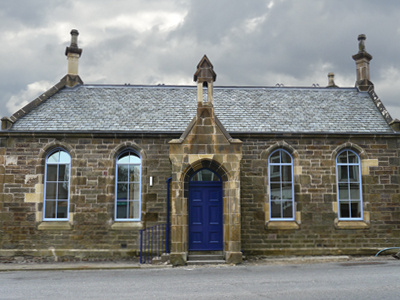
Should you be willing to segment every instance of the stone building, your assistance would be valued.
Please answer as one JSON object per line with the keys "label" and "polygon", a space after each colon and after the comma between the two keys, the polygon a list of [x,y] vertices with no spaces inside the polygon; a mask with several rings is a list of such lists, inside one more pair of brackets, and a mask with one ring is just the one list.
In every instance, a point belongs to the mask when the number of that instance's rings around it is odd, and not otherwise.
{"label": "stone building", "polygon": [[78,64],[82,51],[77,44],[78,31],[72,30],[71,44],[66,50],[68,61],[68,74],[53,87],[8,118],[3,117],[0,135],[0,256],[116,257],[138,255],[140,243],[139,230],[170,220],[170,260],[175,265],[185,264],[191,251],[220,251],[227,263],[241,263],[243,253],[249,255],[307,255],[374,254],[378,249],[400,245],[400,230],[399,121],[392,119],[374,90],[369,73],[369,63],[372,57],[365,49],[365,35],[359,35],[359,52],[352,57],[356,61],[357,79],[355,87],[338,88],[330,73],[328,87],[223,87],[213,86],[217,76],[209,59],[203,56],[194,75],[195,86],[92,85],[83,83],[78,74]]}

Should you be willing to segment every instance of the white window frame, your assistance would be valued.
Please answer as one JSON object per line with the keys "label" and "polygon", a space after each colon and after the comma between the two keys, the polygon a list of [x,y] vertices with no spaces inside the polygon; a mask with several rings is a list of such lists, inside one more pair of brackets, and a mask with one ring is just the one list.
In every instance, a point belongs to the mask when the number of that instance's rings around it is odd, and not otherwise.
{"label": "white window frame", "polygon": [[[123,151],[118,155],[116,159],[115,180],[115,189],[114,212],[114,220],[117,222],[125,222],[140,221],[141,219],[141,200],[142,178],[142,159],[138,152],[132,149],[128,149]],[[135,182],[135,183],[139,183],[139,197],[138,201],[139,213],[139,217],[137,218],[117,218],[118,198],[117,200],[118,194],[118,166],[121,165],[135,165],[139,166],[139,182]],[[136,156],[140,159],[140,163],[139,164],[135,163],[118,163],[118,160],[126,153],[130,154],[128,153],[132,153],[135,157]],[[128,181],[126,182],[128,185],[128,190],[129,188],[129,174],[128,177]],[[126,201],[130,202],[128,201],[134,202],[134,200],[127,199]],[[129,196],[129,189],[127,193]],[[129,173],[129,169],[128,167],[128,171]]]}
{"label": "white window frame", "polygon": [[[43,221],[68,221],[69,219],[70,196],[70,192],[71,170],[71,157],[69,153],[65,149],[61,148],[57,148],[49,152],[45,160],[45,171],[44,190],[43,195],[44,193],[43,210]],[[63,201],[67,201],[67,218],[46,218],[46,206],[47,202],[53,200],[57,203]],[[68,178],[68,196],[66,200],[65,199],[59,200],[58,197],[58,182],[59,184],[58,176],[59,172],[58,171],[60,165],[68,165],[69,169]],[[47,189],[48,179],[47,181],[48,173],[48,165],[57,165],[57,181],[55,181],[56,185],[56,199],[47,199],[46,195]],[[69,163],[55,162],[48,162],[48,158],[57,152],[60,153],[62,152],[68,155],[69,159]],[[57,213],[58,205],[56,205],[56,217]]]}
{"label": "white window frame", "polygon": [[[277,149],[271,153],[268,159],[268,172],[269,194],[269,213],[270,221],[295,221],[295,208],[294,187],[293,164],[293,158],[291,154],[287,151],[283,149]],[[291,190],[292,200],[291,198],[292,206],[292,218],[282,218],[272,217],[272,201],[278,199],[271,199],[271,180],[272,168],[275,166],[291,166]],[[277,152],[283,152],[290,156],[291,162],[289,163],[282,163],[282,161],[279,163],[271,163],[271,156]],[[282,183],[284,183],[282,180],[282,168],[280,168],[280,176],[281,180],[279,181],[280,185],[280,191],[281,195],[280,199],[281,205],[281,217],[283,214],[282,201],[290,201],[290,199],[282,199]],[[274,183],[279,183],[275,181]],[[281,158],[281,153],[280,156]]]}
{"label": "white window frame", "polygon": [[[336,157],[336,171],[337,193],[338,217],[339,221],[350,221],[363,220],[363,203],[362,184],[361,163],[361,159],[357,153],[350,149],[344,149],[340,151]],[[358,183],[360,199],[356,201],[360,201],[360,217],[351,217],[351,207],[350,202],[352,201],[351,197],[350,188],[350,180],[349,175],[347,183],[348,187],[348,191],[349,199],[347,199],[349,206],[349,213],[350,217],[347,218],[341,217],[341,209],[340,204],[346,201],[346,200],[340,199],[339,188],[339,166],[347,166],[347,176],[349,173],[349,166],[358,166],[358,176],[359,181]],[[339,163],[338,160],[339,156],[344,152],[350,152],[356,155],[358,162],[356,163],[348,163],[350,162],[343,163]],[[347,154],[347,162],[348,160],[348,153]]]}

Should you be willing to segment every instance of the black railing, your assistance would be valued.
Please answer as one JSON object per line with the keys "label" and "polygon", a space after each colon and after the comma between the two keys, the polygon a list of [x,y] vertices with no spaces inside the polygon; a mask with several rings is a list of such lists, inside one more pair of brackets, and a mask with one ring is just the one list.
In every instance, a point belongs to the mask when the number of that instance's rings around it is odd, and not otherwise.
{"label": "black railing", "polygon": [[159,224],[155,226],[140,230],[140,264],[147,264],[152,263],[154,257],[160,257],[164,253],[169,253],[169,242],[168,233],[169,229],[167,224]]}

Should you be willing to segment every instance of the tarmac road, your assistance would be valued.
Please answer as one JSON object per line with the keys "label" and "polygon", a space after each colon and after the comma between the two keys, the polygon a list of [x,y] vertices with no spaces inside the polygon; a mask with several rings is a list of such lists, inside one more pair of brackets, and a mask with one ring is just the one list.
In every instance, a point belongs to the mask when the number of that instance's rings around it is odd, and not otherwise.
{"label": "tarmac road", "polygon": [[400,299],[400,261],[389,258],[377,260],[340,261],[327,263],[279,264],[258,264],[254,263],[235,266],[204,266],[169,268],[116,269],[100,270],[88,270],[12,271],[0,272],[0,299],[187,299],[294,299],[298,300],[329,299]]}

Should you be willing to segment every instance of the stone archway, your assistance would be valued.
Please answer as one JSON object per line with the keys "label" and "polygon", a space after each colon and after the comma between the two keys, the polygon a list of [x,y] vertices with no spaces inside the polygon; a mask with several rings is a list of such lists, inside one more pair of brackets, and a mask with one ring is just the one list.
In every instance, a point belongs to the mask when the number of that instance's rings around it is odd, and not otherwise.
{"label": "stone archway", "polygon": [[[221,176],[223,183],[223,232],[224,238],[223,245],[225,260],[229,263],[240,263],[242,259],[241,249],[240,222],[240,163],[242,156],[242,142],[231,137],[214,113],[213,100],[213,86],[216,76],[211,63],[205,55],[200,62],[194,78],[197,83],[197,113],[180,138],[169,142],[170,146],[169,156],[172,164],[172,173],[171,222],[171,251],[170,260],[173,265],[186,265],[188,250],[188,201],[189,191],[188,184],[190,176],[194,172],[202,168],[209,168]],[[203,97],[203,86],[207,87],[207,101]]]}
{"label": "stone archway", "polygon": [[[204,168],[212,170],[220,176],[222,181],[223,218],[223,250],[227,263],[240,263],[242,259],[240,229],[241,229],[240,218],[240,163],[239,154],[233,154],[229,155],[224,155],[226,161],[219,162],[215,160],[206,158],[200,159],[191,164],[181,163],[179,169],[186,165],[182,172],[173,172],[171,206],[171,263],[175,265],[182,265],[186,263],[188,253],[189,249],[188,244],[189,240],[188,215],[189,181],[190,177],[197,171]],[[173,164],[173,170],[178,169],[178,166]],[[172,159],[177,165],[178,161]],[[230,167],[230,172],[226,167]]]}

